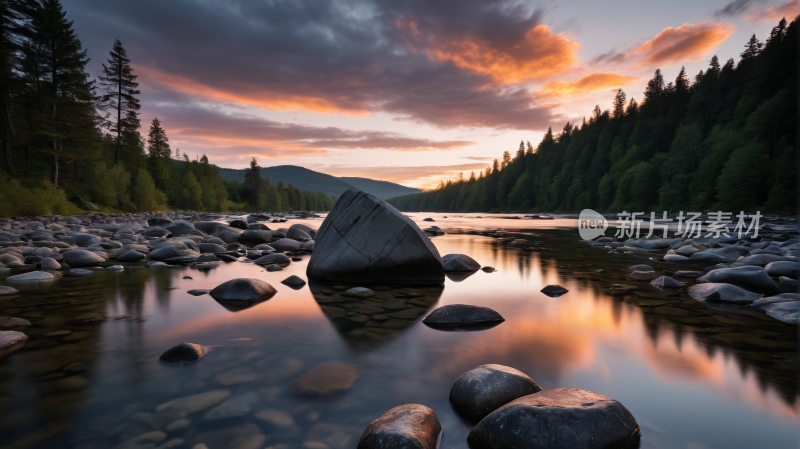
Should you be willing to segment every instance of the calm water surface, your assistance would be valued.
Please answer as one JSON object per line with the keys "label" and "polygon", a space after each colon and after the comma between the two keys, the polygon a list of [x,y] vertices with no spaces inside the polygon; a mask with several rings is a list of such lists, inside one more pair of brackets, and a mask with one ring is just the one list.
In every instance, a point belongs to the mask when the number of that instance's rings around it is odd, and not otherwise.
{"label": "calm water surface", "polygon": [[[647,261],[647,256],[612,254],[580,244],[572,221],[509,220],[471,215],[410,214],[417,223],[429,216],[449,234],[432,239],[441,254],[463,253],[499,271],[489,274],[480,271],[464,279],[448,278],[443,288],[379,287],[375,298],[357,301],[338,294],[350,286],[313,283],[295,292],[279,282],[294,273],[304,279],[308,256],[279,272],[268,273],[258,265],[234,262],[203,272],[191,268],[149,269],[130,263],[122,273],[98,273],[90,278],[58,280],[21,288],[21,295],[0,299],[0,315],[24,317],[35,323],[25,331],[31,338],[25,347],[0,359],[0,448],[78,448],[155,447],[180,437],[187,449],[202,441],[210,448],[299,448],[303,442],[318,441],[333,449],[354,448],[365,425],[393,406],[418,402],[434,409],[444,429],[442,448],[467,448],[466,438],[474,422],[457,414],[448,403],[449,388],[460,374],[481,364],[505,364],[525,372],[544,388],[575,387],[593,390],[618,400],[632,412],[642,429],[642,448],[796,448],[798,444],[797,408],[798,382],[797,329],[737,306],[708,306],[692,300],[684,291],[662,293],[646,282],[626,278],[621,268]],[[445,332],[428,328],[419,321],[435,307],[456,303],[490,306],[507,319],[493,329],[471,332]],[[193,297],[186,290],[209,289],[237,276],[264,279],[279,290],[273,298],[244,310],[230,311],[207,295]],[[195,394],[221,390],[229,402],[209,416],[210,407],[191,413],[155,411],[162,403]],[[158,362],[160,353],[183,341],[221,346],[197,363],[176,367]],[[332,395],[304,396],[293,381],[323,362],[344,362],[323,365],[322,388],[353,386]],[[73,321],[94,313],[128,317],[85,325]],[[538,291],[547,284],[560,284],[570,291],[560,298],[549,298]],[[611,296],[607,288],[616,282],[637,286],[630,294]],[[254,416],[268,409],[283,420],[267,422]],[[679,270],[675,265],[650,263],[667,274]],[[323,220],[295,220],[317,228]]]}

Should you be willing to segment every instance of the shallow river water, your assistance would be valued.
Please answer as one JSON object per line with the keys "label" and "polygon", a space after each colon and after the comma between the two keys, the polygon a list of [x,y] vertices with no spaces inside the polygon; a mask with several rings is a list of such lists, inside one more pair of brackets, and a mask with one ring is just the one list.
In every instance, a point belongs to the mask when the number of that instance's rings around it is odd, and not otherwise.
{"label": "shallow river water", "polygon": [[[130,263],[122,273],[100,272],[89,278],[66,278],[30,285],[12,284],[21,294],[0,299],[0,316],[24,317],[34,324],[23,331],[31,337],[24,347],[0,359],[0,448],[91,448],[192,447],[202,442],[211,449],[308,448],[354,449],[365,427],[389,408],[414,402],[433,408],[444,429],[441,448],[464,448],[473,421],[456,413],[448,401],[450,386],[461,373],[486,363],[508,365],[529,374],[542,388],[578,387],[611,396],[630,410],[642,429],[642,449],[796,448],[798,444],[798,373],[797,328],[741,307],[698,303],[682,290],[663,292],[645,282],[627,278],[622,268],[644,262],[667,274],[680,270],[676,265],[647,261],[656,255],[613,254],[581,244],[573,220],[512,220],[465,215],[443,219],[443,214],[410,214],[417,223],[429,216],[448,234],[432,239],[441,254],[462,253],[499,270],[491,274],[480,271],[464,279],[448,278],[442,288],[376,286],[376,297],[357,300],[338,294],[353,285],[312,283],[296,291],[279,283],[292,274],[304,278],[309,255],[280,272],[268,272],[256,264],[233,262],[202,272],[191,268],[153,269]],[[420,321],[435,307],[456,303],[489,306],[507,319],[491,329],[468,332],[447,332],[429,328]],[[266,280],[279,291],[273,298],[243,310],[229,310],[208,295],[190,296],[187,290],[212,288],[231,278],[250,277]],[[220,347],[196,363],[176,367],[159,363],[159,354],[182,341]],[[566,295],[552,299],[538,291],[550,283],[570,289]],[[609,286],[619,282],[637,287],[626,295],[610,295]],[[172,400],[209,392],[194,403],[165,404]],[[88,323],[86,318],[97,313],[122,318]],[[318,228],[323,219],[291,220]]]}

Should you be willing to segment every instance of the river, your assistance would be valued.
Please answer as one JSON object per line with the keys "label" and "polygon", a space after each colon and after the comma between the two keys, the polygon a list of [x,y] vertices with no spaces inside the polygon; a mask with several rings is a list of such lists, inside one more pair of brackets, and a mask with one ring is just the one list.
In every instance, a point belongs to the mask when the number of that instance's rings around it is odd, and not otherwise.
{"label": "river", "polygon": [[[0,448],[70,448],[157,447],[168,442],[187,449],[202,441],[210,448],[299,448],[305,441],[308,448],[353,449],[367,424],[397,404],[419,403],[434,409],[444,429],[441,448],[467,448],[466,438],[474,422],[454,411],[447,398],[457,376],[481,364],[503,364],[525,372],[543,388],[574,387],[591,390],[618,400],[631,411],[642,429],[642,449],[797,448],[798,376],[797,329],[745,308],[701,303],[689,298],[684,289],[664,291],[625,276],[623,268],[645,262],[668,274],[681,268],[647,259],[657,254],[612,254],[580,243],[574,220],[511,220],[485,214],[410,214],[419,225],[428,216],[448,234],[432,239],[441,254],[464,253],[497,272],[478,272],[466,278],[447,278],[443,287],[377,286],[375,298],[356,300],[339,295],[352,285],[312,283],[296,291],[280,284],[290,274],[304,278],[308,256],[275,273],[255,264],[231,262],[203,272],[191,268],[149,269],[138,263],[126,264],[123,272],[101,272],[86,278],[63,278],[19,287],[21,294],[0,299],[0,315],[27,318],[35,324],[25,330],[31,340],[22,348],[0,359]],[[435,307],[457,303],[492,307],[507,320],[486,330],[450,332],[430,328],[420,321]],[[208,295],[191,296],[189,289],[210,289],[231,278],[258,277],[279,290],[273,298],[243,310],[229,310]],[[175,367],[158,362],[159,354],[182,341],[220,347],[196,363]],[[161,405],[172,400],[211,391],[227,399],[228,408],[166,413]],[[309,396],[302,376],[314,368],[328,379],[315,387],[328,394]],[[73,320],[95,313],[125,317],[85,325]],[[564,285],[570,292],[554,299],[539,292],[546,284]],[[608,288],[617,282],[636,286],[628,294],[612,295]],[[323,219],[291,220],[318,228]]]}

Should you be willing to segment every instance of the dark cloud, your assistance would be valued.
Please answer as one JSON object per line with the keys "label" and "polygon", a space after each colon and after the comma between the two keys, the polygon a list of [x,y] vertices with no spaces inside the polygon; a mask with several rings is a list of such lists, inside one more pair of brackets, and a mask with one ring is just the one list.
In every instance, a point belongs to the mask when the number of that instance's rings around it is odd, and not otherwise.
{"label": "dark cloud", "polygon": [[[192,1],[188,0],[120,2],[88,0],[64,0],[65,7],[91,57],[92,71],[97,72],[115,38],[119,38],[128,50],[144,89],[161,90],[158,100],[183,95],[194,100],[255,106],[276,110],[296,110],[361,115],[382,110],[406,119],[444,127],[468,126],[542,130],[558,118],[553,105],[540,105],[534,94],[522,88],[507,85],[520,79],[520,73],[552,74],[571,65],[577,45],[541,24],[542,12],[513,1],[487,2],[480,0],[313,1]],[[480,50],[475,56],[462,51],[464,42]]]}
{"label": "dark cloud", "polygon": [[748,10],[753,6],[763,3],[763,0],[735,0],[725,5],[723,8],[716,10],[713,16],[718,17],[734,17],[738,16]]}

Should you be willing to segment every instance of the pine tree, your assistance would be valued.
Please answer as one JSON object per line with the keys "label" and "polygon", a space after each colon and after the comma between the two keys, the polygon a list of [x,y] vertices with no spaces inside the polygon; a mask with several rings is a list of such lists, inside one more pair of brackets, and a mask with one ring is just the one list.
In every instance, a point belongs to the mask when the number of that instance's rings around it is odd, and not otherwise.
{"label": "pine tree", "polygon": [[152,122],[149,130],[147,142],[149,157],[170,158],[171,152],[167,136],[165,131],[161,126],[161,122],[155,117]]}
{"label": "pine tree", "polygon": [[116,133],[116,145],[114,161],[115,166],[119,161],[119,155],[123,137],[138,129],[141,124],[137,113],[141,107],[137,97],[140,93],[137,82],[125,50],[120,41],[116,39],[111,50],[107,65],[102,63],[102,75],[99,76],[100,84],[106,88],[106,93],[100,97],[100,110],[112,109],[117,117],[104,121],[103,125],[109,129],[112,133]]}
{"label": "pine tree", "polygon": [[754,33],[745,46],[745,50],[741,54],[740,66],[747,63],[752,60],[758,56],[763,46],[763,44],[757,39]]}
{"label": "pine tree", "polygon": [[48,139],[49,145],[45,151],[51,155],[51,178],[54,185],[58,186],[59,168],[59,157],[80,157],[75,153],[71,153],[71,147],[80,148],[95,136],[94,85],[85,71],[85,67],[89,60],[73,27],[73,22],[66,20],[66,14],[59,0],[43,0],[41,15],[34,22],[35,35],[34,39],[42,53],[42,70],[48,102],[47,123],[42,132]]}
{"label": "pine tree", "polygon": [[38,3],[15,0],[1,0],[0,5],[0,127],[2,131],[0,137],[3,141],[6,154],[6,161],[10,169],[14,167],[13,152],[15,133],[11,109],[12,103],[11,95],[15,90],[19,89],[21,82],[17,53],[30,36],[32,15],[37,12]]}
{"label": "pine tree", "polygon": [[[249,201],[254,210],[261,210],[263,201],[262,182],[262,178],[260,172],[261,168],[254,157],[252,157],[249,168],[245,175],[243,187],[244,195]],[[279,189],[283,187],[282,182],[278,182],[278,187]]]}
{"label": "pine tree", "polygon": [[[169,172],[171,151],[169,145],[166,133],[158,119],[154,118],[148,133],[147,144],[149,157],[148,164],[153,175],[157,182],[159,188],[163,188],[165,184],[170,178]],[[188,165],[188,158],[186,162]]]}
{"label": "pine tree", "polygon": [[625,113],[626,94],[624,92],[620,87],[615,96],[613,107],[612,117],[617,119],[623,117]]}

